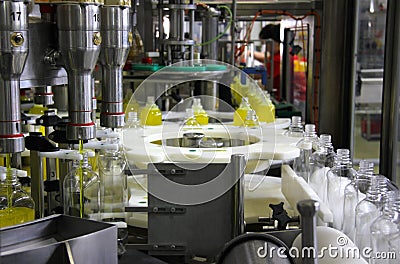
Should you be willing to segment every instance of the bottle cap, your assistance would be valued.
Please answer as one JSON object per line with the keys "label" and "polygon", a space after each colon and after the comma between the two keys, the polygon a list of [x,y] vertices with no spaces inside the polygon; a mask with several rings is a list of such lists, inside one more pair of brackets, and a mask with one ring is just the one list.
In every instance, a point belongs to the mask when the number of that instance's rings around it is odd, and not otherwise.
{"label": "bottle cap", "polygon": [[148,96],[147,99],[147,103],[149,103],[153,104],[155,101],[154,96]]}
{"label": "bottle cap", "polygon": [[315,125],[313,124],[306,124],[305,127],[305,132],[311,133],[310,132],[312,133],[315,132]]}

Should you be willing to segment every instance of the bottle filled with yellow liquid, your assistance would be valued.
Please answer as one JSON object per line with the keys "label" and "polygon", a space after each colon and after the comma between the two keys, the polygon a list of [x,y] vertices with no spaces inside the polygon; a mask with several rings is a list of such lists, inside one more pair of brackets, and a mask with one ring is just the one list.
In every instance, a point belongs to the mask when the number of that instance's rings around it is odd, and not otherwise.
{"label": "bottle filled with yellow liquid", "polygon": [[100,178],[92,169],[89,163],[87,152],[82,152],[83,160],[73,162],[73,168],[66,176],[63,183],[63,192],[64,214],[98,221],[101,219],[100,210]]}
{"label": "bottle filled with yellow liquid", "polygon": [[141,110],[140,117],[140,121],[142,126],[157,126],[162,124],[162,114],[160,110],[156,104],[153,96],[149,96],[148,98],[147,96],[147,102],[145,107]]}
{"label": "bottle filled with yellow liquid", "polygon": [[186,108],[186,114],[184,122],[182,129],[184,131],[198,130],[202,130],[201,126],[194,114],[194,112],[192,108],[188,108],[187,110]]}
{"label": "bottle filled with yellow liquid", "polygon": [[241,103],[239,107],[235,112],[234,114],[233,125],[236,126],[243,126],[246,119],[247,113],[250,110],[252,110],[248,102],[248,98],[247,97],[243,97]]}
{"label": "bottle filled with yellow liquid", "polygon": [[193,108],[194,115],[197,121],[200,125],[207,125],[209,121],[209,117],[205,110],[204,110],[202,105],[201,103],[201,99],[199,98],[194,98],[193,101],[192,110]]}
{"label": "bottle filled with yellow liquid", "polygon": [[35,216],[34,209],[34,202],[30,195],[22,189],[17,177],[17,173],[15,169],[11,169],[10,164],[10,158],[7,158],[7,170],[5,174],[4,173],[0,174],[0,228],[24,223],[30,221],[34,220]]}
{"label": "bottle filled with yellow liquid", "polygon": [[255,127],[259,126],[259,122],[255,111],[253,110],[248,110],[247,113],[244,123],[244,126],[247,127]]}

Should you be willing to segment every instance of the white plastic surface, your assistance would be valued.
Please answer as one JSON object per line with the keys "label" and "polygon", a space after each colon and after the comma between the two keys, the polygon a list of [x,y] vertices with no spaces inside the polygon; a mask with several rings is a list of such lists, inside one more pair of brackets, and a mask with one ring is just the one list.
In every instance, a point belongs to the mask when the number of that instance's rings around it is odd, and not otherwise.
{"label": "white plastic surface", "polygon": [[[84,146],[84,149],[103,150],[118,150],[119,148],[118,144],[114,144],[98,141],[89,141],[88,143],[84,143],[83,148]],[[78,144],[74,144],[74,148],[78,150],[79,146]]]}
{"label": "white plastic surface", "polygon": [[[317,246],[318,250],[317,253],[322,257],[317,259],[319,264],[365,264],[369,263],[362,258],[362,250],[359,250],[360,256],[358,257],[355,252],[357,252],[357,248],[351,239],[343,233],[335,229],[329,227],[319,226],[317,228]],[[300,233],[293,242],[293,248],[297,248],[300,253],[302,248],[301,243],[302,245],[301,239],[302,235]],[[295,259],[295,263],[302,264],[302,260],[300,259]]]}
{"label": "white plastic surface", "polygon": [[331,223],[333,220],[333,215],[328,206],[324,203],[321,200],[315,192],[307,183],[303,178],[296,175],[289,165],[283,165],[281,177],[282,177],[282,192],[286,199],[290,203],[291,207],[295,209],[297,214],[297,203],[302,200],[312,199],[318,201],[320,204],[320,209],[318,213],[318,217],[325,223]]}
{"label": "white plastic surface", "polygon": [[[27,171],[23,170],[20,170],[13,168],[12,169],[14,173],[16,171],[17,176],[20,177],[26,177],[28,176]],[[2,166],[0,166],[0,173],[5,173],[7,172],[7,168]]]}
{"label": "white plastic surface", "polygon": [[[43,157],[50,158],[54,158],[70,160],[83,160],[83,155],[81,154],[76,150],[58,150],[60,151],[48,152],[40,152],[40,156]],[[94,155],[96,154],[92,151],[87,151],[88,158],[96,156]]]}
{"label": "white plastic surface", "polygon": [[189,132],[181,129],[180,124],[176,123],[165,123],[160,126],[149,126],[143,129],[139,129],[135,128],[131,129],[127,128],[123,130],[123,143],[126,150],[126,156],[129,162],[134,164],[139,167],[147,166],[145,163],[166,161],[173,162],[223,163],[228,163],[232,154],[244,154],[248,160],[250,166],[246,170],[247,173],[260,171],[268,167],[271,160],[291,160],[299,156],[299,150],[295,145],[301,138],[291,138],[283,135],[282,131],[273,127],[243,128],[222,124],[209,124],[194,132],[201,132],[207,137],[241,139],[245,141],[251,140],[252,144],[242,146],[215,148],[191,148],[168,146],[165,144],[160,145],[153,142],[175,138],[181,138],[183,134]]}

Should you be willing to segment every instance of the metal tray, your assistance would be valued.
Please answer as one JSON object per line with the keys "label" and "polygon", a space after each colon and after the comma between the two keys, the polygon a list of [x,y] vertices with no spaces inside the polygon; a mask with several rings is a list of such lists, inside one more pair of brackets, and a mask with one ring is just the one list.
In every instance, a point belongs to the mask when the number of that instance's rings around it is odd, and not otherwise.
{"label": "metal tray", "polygon": [[44,263],[72,263],[70,264],[86,263],[107,264],[118,263],[117,252],[117,227],[113,225],[64,215],[54,215],[38,220],[10,227],[0,229],[0,263],[33,263],[37,264]]}

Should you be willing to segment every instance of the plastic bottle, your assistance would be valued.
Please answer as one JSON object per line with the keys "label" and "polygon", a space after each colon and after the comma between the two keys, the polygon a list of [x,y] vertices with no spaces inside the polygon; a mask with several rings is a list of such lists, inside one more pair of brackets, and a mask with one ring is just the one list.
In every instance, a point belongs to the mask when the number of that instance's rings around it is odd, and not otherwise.
{"label": "plastic bottle", "polygon": [[200,125],[207,125],[209,121],[209,117],[205,110],[204,110],[202,105],[201,103],[201,99],[199,98],[194,98],[192,108],[194,112],[194,115],[197,121]]}
{"label": "plastic bottle", "polygon": [[17,174],[15,169],[10,169],[5,173],[1,173],[0,178],[0,228],[15,225],[34,220],[35,216],[34,207],[34,202],[30,195],[23,190],[19,181],[18,182]]}
{"label": "plastic bottle", "polygon": [[[384,252],[388,252],[389,248],[389,241],[395,238],[396,235],[400,233],[400,197],[398,191],[390,191],[387,195],[387,200],[385,204],[383,214],[373,221],[370,228],[371,234],[371,246],[373,251],[372,254]],[[371,258],[370,263],[379,264],[387,264],[391,263],[391,259],[377,259]]]}
{"label": "plastic bottle", "polygon": [[366,194],[366,198],[359,202],[356,207],[355,214],[355,243],[361,251],[362,250],[367,247],[371,247],[371,239],[370,230],[372,222],[381,215],[381,210],[382,200],[383,200],[379,186],[382,186],[382,184],[386,183],[386,179],[383,176],[376,175],[371,178],[371,185]]}
{"label": "plastic bottle", "polygon": [[394,257],[392,258],[397,260],[400,259],[400,233],[397,233],[389,242],[389,250],[390,254]]}
{"label": "plastic bottle", "polygon": [[[355,197],[347,197],[355,200],[354,201],[357,205],[358,199],[358,190],[355,182],[356,172],[352,167],[352,163],[350,159],[350,151],[347,149],[337,149],[337,161],[335,165],[332,169],[327,172],[327,197],[328,205],[333,214],[333,227],[338,230],[342,230],[342,224],[344,216],[344,202],[345,188],[348,187],[348,191],[351,191]],[[354,182],[349,186],[348,185],[352,182]]]}
{"label": "plastic bottle", "polygon": [[259,122],[258,121],[257,116],[254,110],[248,110],[247,113],[244,123],[244,126],[247,127],[255,127],[259,126]]}
{"label": "plastic bottle", "polygon": [[304,137],[301,141],[307,140],[312,142],[312,149],[314,153],[318,148],[319,141],[318,138],[317,134],[315,130],[315,125],[313,124],[306,124],[305,126]]}
{"label": "plastic bottle", "polygon": [[371,178],[373,174],[373,170],[374,164],[365,160],[361,160],[359,164],[359,169],[357,172],[357,182],[358,188],[360,192],[361,193],[365,195],[367,191],[371,184]]}
{"label": "plastic bottle", "polygon": [[162,124],[162,115],[160,110],[156,104],[154,103],[155,101],[153,96],[148,96],[146,105],[142,110],[140,114],[140,121],[142,126],[157,126]]}
{"label": "plastic bottle", "polygon": [[266,100],[268,105],[269,105],[270,110],[272,114],[272,118],[274,122],[275,120],[276,108],[272,101],[270,97],[270,95],[267,91],[263,92],[265,93]]}
{"label": "plastic bottle", "polygon": [[[126,162],[123,153],[120,149],[116,150],[107,150],[101,150],[98,161],[99,173],[101,181],[101,190],[100,194],[101,204],[101,219],[102,221],[114,224],[118,227],[118,239],[120,242],[118,245],[118,252],[121,256],[126,250],[122,241],[128,236],[127,225],[128,212],[127,214],[124,208],[128,206],[129,194],[127,183],[127,177],[125,173],[125,168]],[[112,139],[106,139],[107,143],[115,144],[119,144],[119,139],[116,138]]]}
{"label": "plastic bottle", "polygon": [[74,216],[100,221],[101,219],[100,210],[101,206],[100,201],[100,178],[92,169],[88,161],[87,153],[83,153],[83,161],[73,161],[73,168],[67,175],[64,180],[63,185],[64,214]]}
{"label": "plastic bottle", "polygon": [[300,149],[300,156],[294,160],[293,167],[294,170],[297,175],[304,178],[308,183],[309,181],[311,167],[310,164],[310,160],[313,149],[316,149],[318,144],[318,138],[315,131],[315,125],[308,124],[305,126],[306,130],[303,138],[298,142],[296,146]]}
{"label": "plastic bottle", "polygon": [[301,177],[307,182],[309,181],[310,173],[310,159],[312,152],[312,142],[306,140],[302,140],[296,145],[300,150],[300,156],[295,159],[293,164],[293,168],[296,174]]}
{"label": "plastic bottle", "polygon": [[334,165],[336,155],[333,148],[331,141],[331,136],[327,134],[320,135],[320,137],[318,150],[311,155],[310,162],[310,172],[309,183],[310,187],[314,190],[322,201],[327,202],[326,192],[327,190],[327,181],[326,174]]}
{"label": "plastic bottle", "polygon": [[126,124],[127,129],[128,128],[140,128],[140,122],[138,118],[138,113],[136,112],[128,112],[128,116]]}
{"label": "plastic bottle", "polygon": [[247,115],[247,112],[252,109],[251,108],[248,102],[248,98],[247,97],[243,97],[239,107],[235,112],[234,114],[233,125],[236,126],[243,126]]}
{"label": "plastic bottle", "polygon": [[288,129],[285,133],[285,135],[292,137],[303,137],[304,133],[303,125],[302,124],[301,120],[301,116],[292,116],[291,121],[291,123]]}
{"label": "plastic bottle", "polygon": [[357,171],[356,176],[345,188],[344,193],[343,218],[342,226],[341,230],[354,241],[355,237],[355,210],[358,203],[365,198],[367,190],[370,186],[371,182],[373,164],[366,161],[361,161],[359,167],[359,171]]}
{"label": "plastic bottle", "polygon": [[264,99],[261,94],[259,99],[259,101],[253,104],[252,104],[260,122],[263,122],[270,123],[275,121],[275,107],[272,103],[272,101],[268,98]]}
{"label": "plastic bottle", "polygon": [[182,129],[184,131],[201,131],[202,129],[194,114],[194,112],[192,108],[188,108],[187,110],[186,108],[186,113],[185,118]]}

